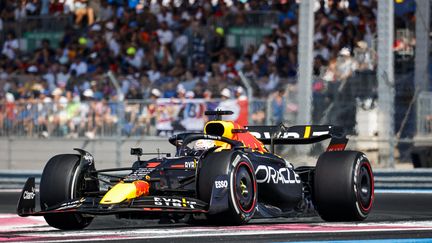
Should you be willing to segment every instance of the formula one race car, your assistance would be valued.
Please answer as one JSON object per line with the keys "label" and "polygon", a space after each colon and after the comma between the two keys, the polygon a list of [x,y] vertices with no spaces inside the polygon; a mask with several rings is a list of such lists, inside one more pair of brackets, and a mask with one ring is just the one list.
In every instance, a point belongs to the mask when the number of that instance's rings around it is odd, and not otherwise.
{"label": "formula one race car", "polygon": [[[21,216],[44,216],[47,223],[53,227],[66,230],[86,228],[96,215],[114,214],[119,218],[148,219],[167,218],[172,221],[188,218],[190,222],[200,222],[195,219],[201,217],[213,224],[237,225],[247,223],[251,218],[289,217],[303,214],[307,211],[316,211],[325,221],[360,221],[366,219],[371,209],[374,198],[374,183],[371,165],[363,153],[355,151],[344,151],[348,140],[338,127],[318,125],[285,127],[281,125],[277,126],[255,126],[243,127],[231,121],[223,121],[220,116],[232,113],[228,111],[207,111],[206,114],[217,118],[206,123],[203,133],[185,133],[172,136],[168,141],[177,147],[175,157],[161,156],[148,160],[140,160],[143,153],[141,148],[131,149],[131,154],[138,158],[131,167],[100,170],[96,170],[93,156],[84,150],[76,149],[80,154],[62,154],[52,157],[47,163],[43,171],[40,184],[40,201],[41,211],[35,211],[36,199],[34,178],[28,178],[18,203],[17,213]],[[331,138],[327,151],[321,154],[315,167],[302,167],[294,168],[291,163],[268,150],[264,145],[270,145],[272,151],[275,144],[309,144]],[[121,175],[117,172],[127,170],[132,172]]]}

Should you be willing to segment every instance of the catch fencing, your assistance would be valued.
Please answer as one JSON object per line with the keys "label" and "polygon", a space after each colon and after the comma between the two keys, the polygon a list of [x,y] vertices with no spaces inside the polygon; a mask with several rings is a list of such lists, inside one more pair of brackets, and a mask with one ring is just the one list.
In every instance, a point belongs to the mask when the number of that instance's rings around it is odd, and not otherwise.
{"label": "catch fencing", "polygon": [[356,148],[372,155],[374,162],[381,167],[394,167],[398,164],[386,165],[380,163],[379,150],[384,143],[394,147],[394,156],[396,163],[406,163],[411,164],[411,152],[421,138],[422,145],[432,145],[432,92],[416,92],[415,87],[413,70],[408,68],[405,64],[397,64],[406,66],[395,73],[395,79],[393,87],[395,91],[394,104],[393,128],[395,136],[387,140],[381,139],[379,135],[383,127],[393,126],[390,124],[383,124],[379,119],[380,108],[377,103],[380,95],[377,91],[376,71],[357,71],[345,80],[326,81],[321,77],[315,77],[313,87],[312,124],[329,124],[342,126],[356,145]]}
{"label": "catch fencing", "polygon": [[[123,102],[114,102],[103,100],[98,100],[80,102],[61,100],[49,102],[38,101],[26,102],[17,101],[0,103],[0,136],[35,138],[39,137],[46,138],[50,137],[73,138],[86,137],[92,139],[98,138],[170,136],[171,134],[186,131],[201,131],[207,118],[204,114],[205,110],[214,110],[224,103],[218,99],[209,100],[199,99],[192,99],[182,100],[174,99],[142,100],[127,100]],[[248,113],[253,124],[266,124],[266,117],[271,117],[268,113],[268,103],[273,100],[254,99],[250,105],[243,105],[233,98],[229,103],[236,112],[234,120],[248,121]],[[240,113],[245,109],[246,113]]]}

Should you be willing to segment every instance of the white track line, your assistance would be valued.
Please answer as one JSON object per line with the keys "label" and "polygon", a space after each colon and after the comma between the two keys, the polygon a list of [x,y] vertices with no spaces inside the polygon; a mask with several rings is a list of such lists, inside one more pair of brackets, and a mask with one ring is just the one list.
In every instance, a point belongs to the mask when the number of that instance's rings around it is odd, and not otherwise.
{"label": "white track line", "polygon": [[[401,194],[411,194],[413,193],[418,194],[416,193],[423,194],[432,194],[432,190],[430,189],[375,189],[375,193],[382,194],[390,193]],[[5,189],[0,189],[0,193],[21,193],[22,189],[17,189],[7,188],[3,188]],[[39,191],[36,187],[36,192],[40,192]]]}
{"label": "white track line", "polygon": [[[144,229],[87,230],[75,231],[64,231],[54,230],[47,232],[38,232],[20,233],[19,237],[32,237],[32,241],[37,241],[37,238],[42,237],[44,242],[68,242],[91,241],[100,236],[106,240],[137,239],[157,239],[164,238],[169,239],[181,237],[183,238],[198,237],[229,236],[246,236],[278,234],[318,234],[333,233],[337,232],[341,233],[364,232],[384,232],[407,231],[432,231],[432,221],[412,221],[406,222],[405,221],[390,223],[359,223],[355,224],[339,223],[291,224],[259,225],[250,225],[235,227],[192,227],[186,228]],[[263,230],[256,230],[262,226]],[[51,237],[58,239],[50,240]],[[72,238],[77,236],[82,238]],[[277,229],[268,229],[273,227]],[[301,230],[295,228],[301,227]]]}
{"label": "white track line", "polygon": [[[100,232],[96,231],[91,234],[85,234],[90,238],[70,239],[70,238],[78,235],[83,236],[83,232],[66,233],[52,234],[32,234],[32,236],[44,237],[43,241],[44,242],[75,242],[94,241],[95,238],[99,236],[106,236],[112,234],[114,234],[112,238],[109,237],[103,238],[107,240],[113,239],[111,240],[140,239],[166,239],[200,237],[243,236],[268,235],[278,234],[279,235],[284,234],[288,235],[293,234],[315,234],[338,233],[368,232],[384,232],[407,231],[428,231],[432,230],[431,228],[427,229],[423,228],[397,228],[393,229],[384,229],[346,230],[337,230],[315,231],[287,230],[275,230],[243,232],[241,231],[237,232],[223,231],[201,232],[192,232],[182,233],[174,230],[159,232],[156,234],[151,235],[151,233],[147,231],[128,231],[124,230],[115,232],[103,231]],[[45,237],[58,237],[60,236],[65,238],[57,240],[50,240]],[[37,241],[36,239],[32,239],[32,241]]]}

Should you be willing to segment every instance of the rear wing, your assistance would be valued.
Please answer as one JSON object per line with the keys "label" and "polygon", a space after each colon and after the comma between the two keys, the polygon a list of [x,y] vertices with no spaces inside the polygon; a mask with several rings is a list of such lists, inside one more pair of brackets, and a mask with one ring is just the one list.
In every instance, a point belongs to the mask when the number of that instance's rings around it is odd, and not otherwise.
{"label": "rear wing", "polygon": [[253,135],[264,144],[270,144],[273,151],[273,145],[278,144],[310,144],[319,142],[327,139],[331,139],[327,151],[340,151],[344,150],[348,141],[343,128],[337,126],[327,125],[299,125],[290,127],[286,127],[282,124],[278,126],[246,126],[247,131]]}

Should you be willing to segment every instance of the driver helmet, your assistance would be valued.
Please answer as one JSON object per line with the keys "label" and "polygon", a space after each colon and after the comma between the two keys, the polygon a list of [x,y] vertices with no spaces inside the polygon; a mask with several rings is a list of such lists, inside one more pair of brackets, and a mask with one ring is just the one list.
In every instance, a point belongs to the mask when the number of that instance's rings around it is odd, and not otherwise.
{"label": "driver helmet", "polygon": [[201,140],[197,140],[194,145],[194,149],[197,150],[206,150],[210,148],[215,146],[215,145],[214,141],[206,139],[199,139]]}

